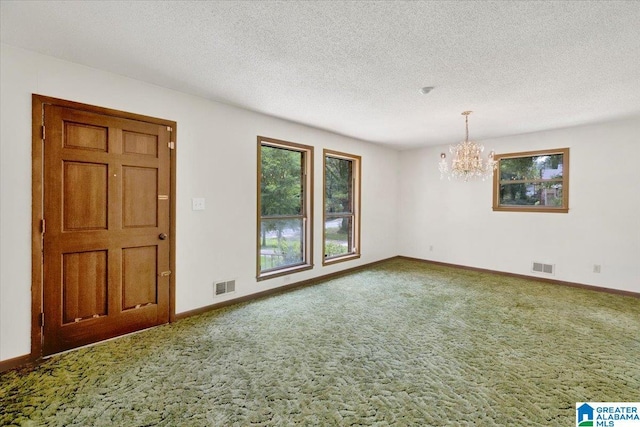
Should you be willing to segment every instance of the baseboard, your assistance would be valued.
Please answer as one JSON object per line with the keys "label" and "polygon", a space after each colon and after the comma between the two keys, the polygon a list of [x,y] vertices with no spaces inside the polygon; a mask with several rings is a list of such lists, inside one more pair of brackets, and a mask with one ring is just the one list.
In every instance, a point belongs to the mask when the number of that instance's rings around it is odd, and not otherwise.
{"label": "baseboard", "polygon": [[6,360],[0,361],[0,372],[3,372],[26,365],[34,361],[29,353],[26,355],[20,356]]}
{"label": "baseboard", "polygon": [[517,278],[532,280],[553,284],[596,291],[601,292],[640,298],[640,293],[629,291],[603,287],[573,282],[564,281],[553,279],[500,271],[480,268],[424,259],[404,256],[400,255],[396,258],[431,264],[467,270],[474,271],[483,272]]}
{"label": "baseboard", "polygon": [[[635,292],[551,279],[487,269],[424,259],[399,255],[320,276],[274,288],[237,298],[209,305],[180,313],[175,314],[175,321],[225,307],[253,300],[291,291],[298,288],[314,285],[327,280],[346,275],[395,259],[401,259],[454,268],[488,273],[549,283],[559,285],[639,298],[640,294]],[[35,362],[37,361],[29,354],[0,362],[0,373]]]}
{"label": "baseboard", "polygon": [[232,299],[176,314],[174,319],[179,320],[229,306],[290,291],[302,287],[314,285],[320,282],[342,276],[380,264],[396,258],[397,256],[361,265],[336,272],[323,275],[309,279],[262,291],[241,297]]}

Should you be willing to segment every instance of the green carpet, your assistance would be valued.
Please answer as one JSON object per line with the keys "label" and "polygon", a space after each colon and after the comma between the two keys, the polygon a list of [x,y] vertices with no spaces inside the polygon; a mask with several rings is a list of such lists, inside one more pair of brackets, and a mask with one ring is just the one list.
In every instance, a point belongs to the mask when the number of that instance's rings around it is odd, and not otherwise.
{"label": "green carpet", "polygon": [[11,371],[0,375],[0,425],[119,426],[280,426],[284,425],[447,426],[575,426],[575,401],[640,401],[640,299],[395,259],[375,267],[295,291],[231,307],[55,357],[32,370]]}

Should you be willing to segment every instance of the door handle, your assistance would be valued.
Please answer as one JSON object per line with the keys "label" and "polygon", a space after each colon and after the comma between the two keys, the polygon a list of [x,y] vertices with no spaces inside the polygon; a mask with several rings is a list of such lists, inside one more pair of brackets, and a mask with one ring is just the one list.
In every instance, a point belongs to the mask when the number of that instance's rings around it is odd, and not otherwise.
{"label": "door handle", "polygon": [[163,233],[160,233],[162,234],[158,234],[160,235],[158,236],[160,240],[166,240],[167,238],[167,234]]}

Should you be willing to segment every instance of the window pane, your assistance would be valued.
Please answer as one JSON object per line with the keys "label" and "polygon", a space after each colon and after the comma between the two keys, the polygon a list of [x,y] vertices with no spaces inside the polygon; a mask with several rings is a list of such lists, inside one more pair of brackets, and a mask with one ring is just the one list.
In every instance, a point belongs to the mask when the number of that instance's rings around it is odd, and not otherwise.
{"label": "window pane", "polygon": [[350,160],[327,156],[325,160],[325,210],[329,213],[349,213],[353,212],[353,205],[352,176],[353,162]]}
{"label": "window pane", "polygon": [[549,155],[543,155],[513,158],[505,158],[500,160],[500,181],[511,180],[555,179],[554,178],[563,178],[563,154],[553,154]]}
{"label": "window pane", "polygon": [[540,206],[555,207],[561,207],[563,202],[562,187],[562,183],[558,182],[548,182],[544,183],[526,183],[500,184],[500,205]]}
{"label": "window pane", "polygon": [[261,146],[261,216],[281,215],[285,216],[296,215],[301,215],[303,211],[304,157],[303,152],[267,146]]}
{"label": "window pane", "polygon": [[287,220],[261,220],[260,270],[264,271],[296,265],[300,264],[304,262],[304,240],[303,219],[289,219]]}
{"label": "window pane", "polygon": [[342,255],[353,253],[353,217],[351,216],[326,219],[325,225],[325,258],[329,258]]}
{"label": "window pane", "polygon": [[514,153],[497,154],[495,158],[499,163],[499,173],[494,174],[493,199],[493,211],[545,212],[566,213],[570,210],[568,205],[569,187],[569,156],[570,152],[569,148],[558,148],[545,150]]}
{"label": "window pane", "polygon": [[360,219],[359,215],[360,189],[360,167],[361,157],[349,154],[324,150],[324,231],[323,240],[324,254],[323,266],[336,262],[358,258],[360,254]]}

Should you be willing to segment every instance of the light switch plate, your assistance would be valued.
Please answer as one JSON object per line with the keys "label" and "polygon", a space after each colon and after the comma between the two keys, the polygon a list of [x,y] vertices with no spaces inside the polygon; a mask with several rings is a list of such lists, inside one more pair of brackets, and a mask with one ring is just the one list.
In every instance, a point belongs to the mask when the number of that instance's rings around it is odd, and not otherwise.
{"label": "light switch plate", "polygon": [[192,198],[192,210],[196,211],[201,210],[205,210],[205,199],[203,198]]}

